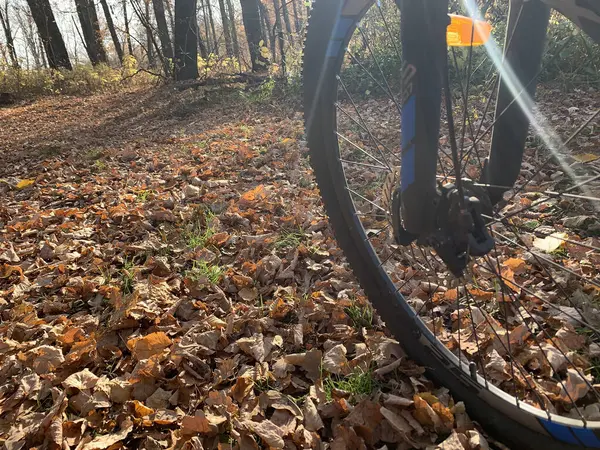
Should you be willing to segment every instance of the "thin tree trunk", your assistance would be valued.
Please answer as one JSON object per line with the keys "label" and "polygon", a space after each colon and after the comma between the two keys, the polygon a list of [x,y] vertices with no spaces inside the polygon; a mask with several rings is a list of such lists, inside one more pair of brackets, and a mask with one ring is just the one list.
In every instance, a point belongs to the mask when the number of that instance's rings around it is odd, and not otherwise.
{"label": "thin tree trunk", "polygon": [[196,0],[175,0],[175,76],[176,80],[189,80],[198,78],[197,54],[198,54],[196,37]]}
{"label": "thin tree trunk", "polygon": [[228,13],[232,39],[233,51],[241,69],[240,51],[238,38],[236,26],[235,13],[231,0],[226,0],[226,2]]}
{"label": "thin tree trunk", "polygon": [[275,32],[273,27],[269,16],[269,12],[266,6],[262,1],[263,0],[258,0],[262,20],[264,24],[265,29],[264,36],[268,37],[270,46],[272,60],[275,61],[276,55],[276,43]]}
{"label": "thin tree trunk", "polygon": [[279,0],[273,0],[275,11],[275,34],[277,38],[279,46],[283,76],[285,76],[286,63],[285,58],[284,39],[282,26],[281,19],[281,9]]}
{"label": "thin tree trunk", "polygon": [[49,66],[53,69],[63,68],[72,71],[72,67],[62,35],[57,25],[49,0],[27,0],[28,4],[42,40],[47,57]]}
{"label": "thin tree trunk", "polygon": [[44,49],[44,45],[42,40],[40,36],[37,36],[37,40],[36,38],[38,49],[39,49],[38,54],[40,54],[41,63],[41,67],[47,69],[49,66],[49,60]]}
{"label": "thin tree trunk", "polygon": [[291,1],[292,5],[294,18],[295,31],[298,36],[300,35],[301,29],[301,23],[298,9],[297,4],[297,0],[293,0]]}
{"label": "thin tree trunk", "polygon": [[128,52],[130,56],[133,56],[133,49],[132,44],[129,27],[129,19],[127,11],[127,0],[123,0],[122,4],[123,8],[124,21],[125,31],[125,39],[127,43]]}
{"label": "thin tree trunk", "polygon": [[167,23],[165,15],[165,8],[162,0],[152,0],[154,9],[155,17],[157,23],[158,33],[161,44],[161,50],[163,58],[164,70],[166,75],[170,77],[171,69],[171,62],[173,59],[173,48],[171,42]]}
{"label": "thin tree trunk", "polygon": [[200,55],[204,60],[208,60],[209,54],[206,45],[201,35],[200,30],[199,24],[196,21],[196,33],[198,44],[198,49],[200,53]]}
{"label": "thin tree trunk", "polygon": [[224,0],[219,0],[220,13],[221,15],[223,31],[225,41],[226,53],[228,57],[233,57],[233,49],[231,36],[229,22]]}
{"label": "thin tree trunk", "polygon": [[17,69],[20,67],[14,44],[14,40],[12,32],[9,18],[8,3],[6,3],[4,7],[4,12],[0,6],[0,21],[4,30],[6,41],[6,46],[8,51],[8,55],[10,59],[12,67]]}
{"label": "thin tree trunk", "polygon": [[174,32],[175,25],[174,18],[173,9],[172,5],[171,0],[165,0],[165,4],[166,10],[168,15],[171,28],[171,32]]}
{"label": "thin tree trunk", "polygon": [[206,5],[208,9],[210,25],[211,27],[213,38],[214,49],[214,53],[219,56],[219,44],[217,35],[212,11],[212,7],[210,3],[210,0],[206,0]]}
{"label": "thin tree trunk", "polygon": [[116,52],[120,63],[124,62],[123,61],[123,50],[115,28],[110,9],[107,0],[99,0],[102,6],[106,21],[113,43]]}
{"label": "thin tree trunk", "polygon": [[210,28],[207,11],[206,10],[206,6],[204,0],[200,0],[200,8],[202,11],[202,19],[203,21],[206,40],[206,45],[208,54],[213,53],[213,48],[212,50],[213,43],[211,35]]}
{"label": "thin tree trunk", "polygon": [[281,14],[283,18],[285,26],[286,31],[289,38],[292,43],[294,42],[294,38],[292,34],[292,29],[290,20],[289,13],[287,6],[287,0],[281,0]]}
{"label": "thin tree trunk", "polygon": [[[26,17],[23,18],[22,11],[17,10],[17,20],[22,30],[23,30],[27,46],[25,47],[30,50],[34,60],[35,68],[41,68],[40,52],[38,50],[37,38],[40,34],[35,31],[32,23],[33,19],[30,14],[25,13]],[[28,69],[30,69],[29,52],[26,51],[26,64]]]}
{"label": "thin tree trunk", "polygon": [[261,17],[260,13],[259,0],[240,0],[242,9],[242,17],[246,34],[251,59],[252,69],[253,72],[258,72],[266,69],[269,61],[264,57],[262,55],[260,51],[260,44],[262,40],[264,44],[264,38],[261,25]]}
{"label": "thin tree trunk", "polygon": [[150,0],[145,0],[145,18],[146,22],[145,26],[146,30],[146,41],[147,51],[148,65],[150,68],[155,67],[155,60],[153,48],[153,40],[152,31],[150,25],[150,6],[149,4]]}

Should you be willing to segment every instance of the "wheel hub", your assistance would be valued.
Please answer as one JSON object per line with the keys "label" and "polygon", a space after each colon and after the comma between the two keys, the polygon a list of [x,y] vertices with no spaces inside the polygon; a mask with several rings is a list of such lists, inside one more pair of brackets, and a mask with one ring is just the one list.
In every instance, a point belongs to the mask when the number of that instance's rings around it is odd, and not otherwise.
{"label": "wheel hub", "polygon": [[401,194],[399,188],[395,190],[392,198],[393,224],[395,239],[399,245],[408,245],[415,240],[420,244],[432,247],[454,275],[460,277],[467,265],[470,256],[483,256],[490,252],[494,245],[494,241],[487,229],[482,214],[490,215],[492,210],[491,203],[486,191],[474,185],[473,181],[465,179],[461,181],[464,194],[464,202],[462,207],[458,188],[453,184],[447,184],[439,187],[440,196],[437,203],[436,222],[435,232],[427,235],[419,236],[409,233],[402,227],[401,214]]}

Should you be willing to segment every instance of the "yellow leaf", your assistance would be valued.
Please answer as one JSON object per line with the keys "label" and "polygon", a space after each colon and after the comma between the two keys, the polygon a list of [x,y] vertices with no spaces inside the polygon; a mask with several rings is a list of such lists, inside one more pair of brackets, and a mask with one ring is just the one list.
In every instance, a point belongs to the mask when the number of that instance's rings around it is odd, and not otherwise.
{"label": "yellow leaf", "polygon": [[24,179],[17,183],[16,188],[19,189],[23,189],[30,186],[35,183],[35,180],[33,179]]}
{"label": "yellow leaf", "polygon": [[600,158],[600,155],[597,155],[589,153],[584,153],[586,154],[574,155],[573,158],[580,162],[585,163],[589,162],[594,161]]}
{"label": "yellow leaf", "polygon": [[565,239],[569,236],[565,233],[561,232],[557,232],[543,238],[536,238],[533,243],[534,247],[547,253],[550,253],[557,250],[565,245]]}
{"label": "yellow leaf", "polygon": [[259,47],[263,47],[264,45],[264,40],[260,40],[259,45],[258,43]]}

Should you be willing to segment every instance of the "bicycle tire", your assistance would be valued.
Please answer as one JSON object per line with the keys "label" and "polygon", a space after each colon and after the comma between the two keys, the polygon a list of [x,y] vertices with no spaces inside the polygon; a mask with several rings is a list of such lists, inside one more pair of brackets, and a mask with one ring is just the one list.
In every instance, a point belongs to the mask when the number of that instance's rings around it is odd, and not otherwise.
{"label": "bicycle tire", "polygon": [[426,368],[430,377],[450,390],[455,398],[464,401],[470,416],[479,422],[488,433],[507,445],[520,449],[540,449],[554,450],[574,448],[600,448],[600,430],[578,426],[581,422],[558,416],[549,421],[537,408],[518,402],[511,396],[492,386],[485,387],[480,379],[473,379],[466,369],[459,367],[457,358],[446,350],[420,320],[378,264],[378,257],[370,246],[365,243],[365,234],[361,223],[353,213],[352,199],[345,187],[343,170],[337,158],[338,142],[335,132],[335,105],[337,94],[337,74],[343,59],[343,49],[352,35],[356,24],[374,2],[366,0],[317,0],[313,5],[309,19],[304,46],[303,75],[305,123],[310,159],[323,202],[338,243],[369,299],[392,333],[402,345],[410,357]]}

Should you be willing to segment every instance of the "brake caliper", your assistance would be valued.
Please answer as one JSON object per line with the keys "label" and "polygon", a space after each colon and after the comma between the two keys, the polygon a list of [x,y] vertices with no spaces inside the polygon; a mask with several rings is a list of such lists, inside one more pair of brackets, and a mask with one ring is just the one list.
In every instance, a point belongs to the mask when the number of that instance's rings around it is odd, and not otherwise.
{"label": "brake caliper", "polygon": [[487,230],[485,221],[481,214],[491,215],[492,207],[486,192],[476,186],[469,180],[463,180],[464,200],[464,209],[460,204],[459,192],[454,184],[447,184],[440,187],[441,196],[438,206],[436,232],[419,240],[435,249],[437,253],[446,264],[451,272],[457,277],[461,276],[471,256],[483,256],[490,252],[494,246],[494,241]]}

